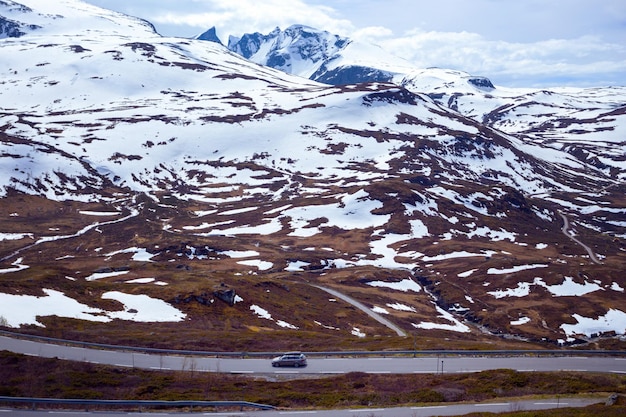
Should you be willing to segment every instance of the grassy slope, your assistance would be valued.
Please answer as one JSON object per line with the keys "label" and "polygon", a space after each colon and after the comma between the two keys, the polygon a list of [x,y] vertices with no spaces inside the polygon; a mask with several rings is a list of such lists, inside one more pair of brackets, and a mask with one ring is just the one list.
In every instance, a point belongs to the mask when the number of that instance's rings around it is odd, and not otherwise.
{"label": "grassy slope", "polygon": [[[475,328],[469,333],[415,329],[413,323],[435,321],[450,325],[448,320],[440,319],[431,298],[424,291],[417,293],[374,288],[364,283],[372,280],[395,281],[411,278],[409,272],[368,266],[292,272],[283,270],[286,261],[303,260],[320,267],[324,256],[349,259],[367,251],[367,237],[360,232],[328,231],[329,235],[301,241],[286,234],[259,238],[214,236],[202,237],[184,231],[184,226],[205,221],[186,214],[208,207],[177,201],[174,209],[146,200],[140,215],[118,224],[104,225],[77,237],[51,242],[28,248],[41,235],[70,235],[90,224],[117,219],[82,215],[80,210],[111,211],[107,205],[67,202],[60,203],[16,193],[1,200],[7,215],[0,218],[0,231],[17,233],[40,231],[34,238],[0,241],[0,255],[7,256],[20,248],[25,249],[0,265],[6,268],[18,257],[23,257],[28,269],[3,275],[0,292],[42,295],[41,288],[55,289],[84,304],[110,311],[121,310],[122,304],[100,298],[105,291],[121,291],[132,294],[145,294],[168,302],[188,315],[184,323],[138,323],[117,321],[101,324],[54,317],[38,318],[45,327],[25,326],[20,331],[61,338],[153,347],[207,350],[252,350],[437,349],[513,349],[555,347],[541,338],[560,336],[547,329],[572,320],[566,312],[575,311],[589,318],[602,314],[606,305],[614,305],[623,294],[615,291],[598,291],[585,297],[552,297],[537,289],[532,297],[497,300],[484,294],[483,275],[458,281],[457,272],[475,268],[507,267],[501,262],[539,263],[548,262],[545,258],[516,260],[472,258],[440,262],[429,279],[427,271],[423,271],[425,281],[440,280],[441,285],[432,285],[446,304],[467,303],[466,294],[471,294],[478,307],[473,317],[503,335],[520,331],[532,341],[527,343],[486,334]],[[347,303],[331,301],[331,296],[309,284],[319,284],[335,288],[370,306],[384,306],[399,302],[416,310],[410,313],[389,309],[389,319],[411,333],[409,338],[402,338]],[[266,271],[255,271],[220,253],[226,250],[257,251],[260,259],[273,262],[276,268]],[[435,246],[445,253],[464,250],[478,252],[504,243],[448,241]],[[613,262],[598,266],[587,264],[584,276],[602,276],[606,283],[610,274],[623,270],[620,256],[613,256]],[[202,305],[197,299],[212,300],[215,289],[232,288],[244,301],[232,307],[221,301]],[[250,309],[251,304],[259,305],[270,312],[275,320],[283,320],[298,326],[299,331],[287,331],[271,321],[257,317]],[[156,255],[151,262],[133,262],[131,254],[105,255],[131,247],[145,248]],[[103,268],[128,268],[128,275],[91,281],[83,278]],[[168,286],[125,283],[129,279],[154,277]],[[540,317],[523,326],[511,326],[510,322],[521,315]],[[623,348],[625,342],[609,338],[610,343],[596,346],[615,349]],[[578,276],[577,271],[559,271],[554,282],[561,282],[564,276]],[[522,271],[515,275],[517,279],[531,283],[535,272],[531,270],[527,278]],[[309,251],[310,247],[334,247],[337,253]],[[358,328],[368,336],[363,340],[351,334],[352,328]],[[173,224],[180,233],[164,232],[163,224]],[[206,258],[188,257],[192,249]],[[554,236],[564,240],[557,224]],[[241,222],[254,224],[254,218],[241,218]],[[551,326],[541,326],[542,320],[553,322]],[[527,249],[510,245],[509,251]]]}
{"label": "grassy slope", "polygon": [[[590,394],[605,396],[607,392],[626,393],[626,376],[621,375],[566,372],[555,373],[522,373],[509,370],[496,370],[470,374],[448,375],[377,375],[361,373],[351,373],[339,376],[293,379],[284,376],[277,380],[275,375],[269,375],[265,378],[197,372],[192,369],[181,372],[164,372],[122,368],[31,357],[0,351],[0,395],[34,397],[102,399],[155,400],[241,400],[274,405],[283,408],[320,408],[374,406],[394,407],[404,405],[486,400],[540,395],[547,396]],[[626,407],[620,406],[623,412]]]}

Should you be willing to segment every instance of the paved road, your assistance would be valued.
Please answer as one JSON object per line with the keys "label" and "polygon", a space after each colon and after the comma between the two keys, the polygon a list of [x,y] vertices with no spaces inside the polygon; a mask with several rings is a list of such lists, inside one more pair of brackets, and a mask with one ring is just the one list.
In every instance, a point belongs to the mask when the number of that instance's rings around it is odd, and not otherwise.
{"label": "paved road", "polygon": [[[310,358],[308,367],[295,369],[272,369],[269,359],[246,359],[203,357],[190,357],[95,349],[45,343],[0,336],[0,349],[30,355],[146,369],[179,370],[194,370],[200,372],[220,372],[246,374],[275,374],[286,373],[309,374],[334,374],[354,371],[374,373],[448,373],[471,372],[492,369],[505,368],[523,371],[552,371],[567,370],[626,374],[626,357],[476,357],[458,356],[406,357]],[[380,409],[312,410],[296,410],[225,412],[217,411],[205,414],[214,416],[281,417],[293,415],[312,414],[316,417],[414,417],[463,415],[474,412],[498,412],[547,409],[562,407],[580,407],[604,401],[603,399],[584,399],[558,398],[554,399],[471,404]],[[0,408],[0,412],[21,417],[42,417],[50,411],[22,410],[13,410],[9,408]],[[55,410],[55,414],[77,417],[91,415],[88,411],[77,411],[67,412]],[[189,413],[152,413],[143,411],[140,416],[189,416]],[[103,416],[110,417],[128,416],[129,412],[100,412]]]}
{"label": "paved road", "polygon": [[[212,416],[263,417],[301,417],[307,415],[315,417],[411,417],[452,416],[463,415],[475,412],[487,412],[496,413],[514,411],[551,409],[569,407],[583,407],[591,404],[604,402],[604,399],[554,398],[554,399],[483,403],[416,407],[355,409],[335,410],[294,410],[226,412],[219,411],[200,414]],[[24,417],[44,417],[50,415],[50,411],[16,410],[0,409],[0,412],[4,411],[9,412],[11,416]],[[190,413],[172,412],[148,412],[144,411],[140,413],[140,417],[159,416],[189,417]],[[69,416],[73,417],[94,416],[90,411],[78,411],[66,412],[55,409],[54,414],[58,416]],[[125,417],[136,413],[120,412],[101,412],[97,414],[108,417]]]}
{"label": "paved road", "polygon": [[306,368],[272,368],[269,359],[252,359],[222,358],[198,356],[193,357],[95,349],[51,344],[0,336],[0,349],[29,355],[145,369],[170,370],[184,370],[204,372],[216,372],[248,374],[338,374],[350,372],[385,373],[405,374],[410,373],[462,373],[504,368],[522,371],[559,371],[564,370],[626,374],[626,357],[585,357],[581,356],[551,357],[524,356],[520,357],[443,356],[414,357],[360,357],[352,358],[330,357],[326,358],[310,357]]}

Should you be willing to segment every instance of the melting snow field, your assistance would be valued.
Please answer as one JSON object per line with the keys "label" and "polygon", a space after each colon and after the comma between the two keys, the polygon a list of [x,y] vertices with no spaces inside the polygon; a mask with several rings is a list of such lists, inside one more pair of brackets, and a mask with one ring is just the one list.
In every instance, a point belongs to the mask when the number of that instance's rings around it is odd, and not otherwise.
{"label": "melting snow field", "polygon": [[626,334],[626,313],[615,309],[610,309],[606,314],[597,318],[589,318],[576,314],[571,316],[579,323],[575,324],[564,324],[560,326],[568,336],[583,334],[589,337],[594,335],[613,331],[617,334],[622,335]]}
{"label": "melting snow field", "polygon": [[[572,277],[565,277],[561,284],[551,285],[546,284],[542,278],[535,278],[532,283],[526,282],[519,282],[515,288],[486,292],[496,298],[517,297],[524,297],[529,295],[533,286],[544,287],[553,297],[573,297],[582,296],[593,292],[607,290],[595,282],[590,282],[586,281],[582,284],[574,282]],[[626,335],[626,313],[616,309],[610,309],[605,315],[594,318],[588,318],[575,313],[571,316],[579,323],[575,324],[563,324],[559,327],[568,335],[568,341],[573,341],[572,335],[584,335],[589,337],[603,333],[614,332],[619,335]],[[530,322],[530,318],[524,317],[509,323],[512,325],[522,325]],[[624,288],[613,282],[607,289],[619,292],[624,292]]]}
{"label": "melting snow field", "polygon": [[[547,285],[542,278],[536,278],[532,283],[524,282],[518,283],[517,287],[511,289],[491,291],[486,292],[496,298],[515,297],[524,297],[529,295],[531,290],[531,286],[536,286],[543,287],[554,296],[581,296],[595,291],[602,290],[602,287],[596,283],[584,281],[586,283],[581,284],[574,282],[572,277],[565,277],[563,283],[555,285]],[[609,289],[620,291],[621,287],[613,285]]]}
{"label": "melting snow field", "polygon": [[[585,131],[596,117],[595,133],[610,151],[600,151],[593,157],[623,173],[623,146],[614,145],[624,138],[624,128],[600,122],[600,115],[623,103],[624,90],[606,90],[616,97],[601,98],[606,92],[577,97],[543,92],[490,92],[488,97],[502,103],[469,104],[479,97],[464,75],[432,69],[420,76],[429,87],[422,89],[413,75],[405,81],[421,94],[438,90],[445,95],[457,88],[457,81],[470,88],[454,99],[458,108],[479,106],[471,114],[488,113],[499,106],[503,119],[493,125],[510,133],[506,139],[515,149],[488,135],[490,156],[470,152],[448,153],[469,137],[481,137],[488,133],[429,100],[417,106],[396,100],[364,104],[365,100],[385,92],[373,83],[369,87],[327,88],[299,77],[263,70],[209,42],[165,39],[153,33],[149,24],[114,14],[97,15],[44,1],[36,1],[45,11],[57,9],[68,18],[39,15],[56,42],[37,37],[9,42],[4,49],[4,109],[19,109],[0,118],[7,135],[41,140],[42,149],[31,149],[19,140],[3,155],[29,155],[13,173],[0,178],[4,188],[42,178],[52,200],[61,191],[69,191],[63,177],[94,179],[87,167],[130,188],[147,194],[184,178],[198,194],[179,194],[171,189],[173,197],[215,204],[215,209],[193,211],[195,223],[181,228],[195,236],[288,235],[295,241],[325,233],[326,229],[359,230],[359,237],[372,230],[365,253],[337,255],[311,257],[325,269],[364,266],[410,270],[423,263],[473,264],[502,252],[451,246],[452,252],[430,256],[401,248],[421,247],[404,242],[436,237],[421,218],[438,216],[452,225],[439,238],[447,241],[480,239],[524,246],[524,234],[480,224],[479,215],[490,225],[510,215],[505,204],[491,205],[509,192],[492,185],[486,193],[464,191],[459,179],[485,178],[518,189],[524,195],[546,193],[544,199],[579,214],[626,214],[625,208],[603,207],[593,199],[578,198],[578,204],[552,197],[546,191],[563,184],[541,185],[556,180],[539,178],[531,163],[535,159],[571,169],[572,178],[580,178],[585,165],[567,151],[560,138],[555,145],[538,146],[514,134],[551,120],[571,116],[572,109],[582,103],[569,130]],[[39,323],[37,318],[52,315],[106,323],[115,319],[141,322],[182,321],[186,315],[163,300],[116,291],[106,292],[101,298],[118,301],[120,311],[106,311],[83,304],[58,291],[44,288],[44,296],[0,294],[0,314],[10,326]],[[552,265],[539,263],[505,268],[489,268],[484,279],[513,283],[494,285],[487,294],[503,303],[539,290],[560,297],[624,293],[620,284],[567,278],[551,286],[538,277],[531,282],[505,281],[503,276],[530,270],[530,278]],[[376,196],[382,190],[366,191],[372,183],[400,174],[417,173],[436,180],[420,186],[413,204],[402,202],[408,227],[388,227],[397,220]],[[114,211],[81,210],[77,213],[93,222],[73,234],[35,237],[38,233],[0,233],[0,241],[33,240],[28,247],[47,242],[70,239],[140,215],[137,209]],[[262,271],[300,271],[319,267],[294,257],[272,263],[255,250],[228,250],[218,253],[235,261],[229,262],[252,274]],[[573,323],[560,326],[565,334],[625,333],[626,314],[613,308],[601,317],[589,318],[570,312]],[[122,268],[104,268],[79,274],[88,282],[105,279],[137,285],[168,285],[151,277],[138,278]],[[261,206],[240,207],[236,204],[258,194],[275,197],[294,193],[311,199],[311,204],[288,203],[267,211]],[[466,332],[470,329],[448,312],[436,306],[435,323],[419,322],[413,328]],[[398,282],[370,281],[367,286],[403,292],[403,300],[426,289],[409,278]],[[125,255],[133,262],[150,263],[155,256],[145,248],[133,247],[100,255],[105,261]],[[255,304],[247,313],[270,325],[298,329]],[[416,308],[391,299],[388,304],[371,308],[376,313],[410,315]],[[406,147],[411,136],[439,142],[441,154]],[[83,47],[66,47],[64,37],[75,22]],[[20,258],[0,271],[5,275],[28,269],[30,258]],[[477,281],[478,270],[463,265],[457,276]],[[557,213],[533,207],[533,213],[549,223]],[[129,39],[138,39],[155,49],[143,55]],[[514,315],[509,324],[521,327],[532,319]],[[208,259],[190,246],[188,259]],[[134,78],[150,70],[149,83],[141,84]],[[422,123],[399,122],[400,111]],[[80,99],[66,95],[68,84],[81,93]],[[84,138],[80,147],[74,141],[58,140],[61,131],[66,138]],[[355,337],[366,336],[359,328],[345,324]],[[246,122],[249,107],[263,111]],[[75,198],[91,201],[91,197],[78,188]],[[210,146],[198,145],[198,138],[205,138],[210,130]],[[208,113],[217,120],[239,119],[243,122],[211,122]],[[534,243],[535,250],[548,249],[548,243]],[[621,219],[607,222],[617,227],[626,227]],[[99,57],[116,54],[105,66]],[[374,127],[382,135],[363,135]],[[164,223],[162,228],[174,234],[173,225]],[[549,135],[560,135],[564,128],[554,128]],[[385,192],[391,198],[395,185]],[[457,206],[451,213],[443,206]],[[432,169],[441,166],[441,176]],[[118,148],[129,154],[118,156]],[[236,90],[239,98],[228,96]],[[501,206],[502,212],[488,209]],[[550,116],[544,114],[548,102]]]}
{"label": "melting snow field", "polygon": [[109,322],[114,319],[142,322],[178,322],[184,320],[186,315],[162,300],[155,299],[145,295],[133,295],[115,291],[104,293],[101,298],[115,300],[123,304],[123,310],[110,312],[88,306],[68,297],[61,292],[49,289],[44,289],[45,296],[40,297],[28,295],[0,294],[0,314],[6,321],[9,327],[18,327],[22,325],[35,325],[42,326],[37,317],[57,315],[55,316],[98,322]]}

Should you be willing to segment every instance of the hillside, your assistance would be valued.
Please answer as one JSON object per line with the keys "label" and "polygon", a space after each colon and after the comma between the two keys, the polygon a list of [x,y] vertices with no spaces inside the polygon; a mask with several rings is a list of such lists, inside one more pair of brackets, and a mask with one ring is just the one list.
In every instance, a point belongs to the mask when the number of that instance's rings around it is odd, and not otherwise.
{"label": "hillside", "polygon": [[[431,69],[402,74],[401,81],[329,85],[253,63],[218,43],[159,36],[148,22],[87,5],[79,0],[0,2],[0,17],[15,28],[0,39],[0,95],[1,178],[0,253],[0,313],[8,327],[59,336],[158,345],[254,349],[348,347],[369,343],[385,347],[421,343],[431,346],[506,343],[502,337],[536,343],[578,343],[602,334],[609,343],[619,343],[625,331],[626,209],[624,118],[626,91],[622,88],[556,91],[506,90],[463,73]],[[328,290],[356,299],[369,310],[369,315]],[[382,323],[381,316],[399,328],[399,332]]]}

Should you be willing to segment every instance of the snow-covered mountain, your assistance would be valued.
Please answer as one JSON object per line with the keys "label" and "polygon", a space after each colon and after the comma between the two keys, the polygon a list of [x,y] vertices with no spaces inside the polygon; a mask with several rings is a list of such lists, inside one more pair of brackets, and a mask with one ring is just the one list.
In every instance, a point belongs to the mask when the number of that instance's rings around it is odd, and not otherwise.
{"label": "snow-covered mountain", "polygon": [[[293,25],[284,30],[277,28],[266,35],[259,33],[245,34],[241,37],[229,37],[228,49],[256,63],[326,84],[341,85],[365,82],[390,82],[413,69],[410,63],[390,53],[375,45],[356,41],[303,25]],[[221,43],[214,28],[195,38]]]}
{"label": "snow-covered mountain", "polygon": [[[301,26],[230,41],[228,49],[217,42],[161,37],[148,22],[71,0],[3,0],[0,16],[20,28],[20,34],[0,39],[0,181],[3,211],[0,220],[1,291],[8,297],[20,293],[35,297],[64,296],[94,307],[93,320],[102,318],[112,291],[127,314],[106,313],[105,317],[133,317],[119,293],[150,294],[180,309],[188,329],[199,323],[226,331],[224,316],[239,320],[237,329],[279,327],[351,338],[390,332],[368,315],[348,311],[319,288],[325,286],[347,293],[410,333],[483,338],[483,333],[520,335],[531,340],[573,340],[601,333],[624,335],[625,312],[623,306],[626,260],[624,115],[626,92],[623,88],[547,91],[503,89],[486,79],[454,71],[396,66],[380,67],[358,48],[351,41]],[[389,73],[391,81],[332,85],[308,79],[314,75],[356,66]],[[220,294],[231,287],[228,312],[208,294]],[[0,313],[13,326],[33,322],[12,317],[12,311],[0,306]]]}
{"label": "snow-covered mountain", "polygon": [[[615,138],[623,137],[626,87],[592,88],[584,90],[563,88],[544,90],[496,87],[488,78],[457,71],[437,68],[421,69],[415,68],[409,63],[378,47],[301,25],[294,25],[283,31],[278,28],[266,35],[255,33],[229,39],[228,49],[256,63],[320,82],[335,85],[343,85],[364,82],[392,82],[414,93],[424,93],[438,103],[486,125],[507,133],[522,133],[527,139],[561,149],[597,168],[611,173],[622,179],[624,167],[621,148],[615,151]],[[197,38],[221,43],[214,28]]]}

